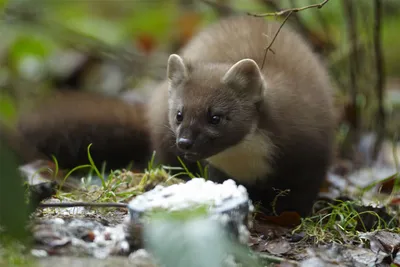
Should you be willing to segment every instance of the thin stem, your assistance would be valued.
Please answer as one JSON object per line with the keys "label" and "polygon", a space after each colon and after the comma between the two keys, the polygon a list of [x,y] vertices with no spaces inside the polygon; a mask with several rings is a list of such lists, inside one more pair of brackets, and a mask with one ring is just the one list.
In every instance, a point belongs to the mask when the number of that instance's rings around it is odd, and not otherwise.
{"label": "thin stem", "polygon": [[324,0],[324,1],[318,4],[314,4],[302,7],[297,8],[293,8],[280,11],[276,12],[261,13],[261,14],[248,13],[248,15],[254,16],[257,17],[274,16],[278,16],[283,15],[287,13],[293,13],[301,11],[312,8],[318,8],[318,9],[322,8],[325,4],[329,2],[329,0]]}

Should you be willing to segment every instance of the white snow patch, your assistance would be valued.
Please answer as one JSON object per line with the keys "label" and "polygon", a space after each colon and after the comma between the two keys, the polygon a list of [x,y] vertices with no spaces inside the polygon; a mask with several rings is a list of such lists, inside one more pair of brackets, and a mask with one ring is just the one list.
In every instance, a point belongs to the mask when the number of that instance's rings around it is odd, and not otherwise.
{"label": "white snow patch", "polygon": [[199,205],[209,205],[213,208],[223,205],[225,201],[232,199],[243,200],[243,201],[248,200],[248,196],[247,191],[243,185],[236,185],[235,181],[230,179],[225,181],[221,184],[200,178],[194,178],[185,183],[177,184],[166,187],[160,185],[156,186],[153,190],[138,196],[129,203],[129,208],[135,210],[142,210],[144,211],[159,208],[172,211],[175,210],[180,210]]}

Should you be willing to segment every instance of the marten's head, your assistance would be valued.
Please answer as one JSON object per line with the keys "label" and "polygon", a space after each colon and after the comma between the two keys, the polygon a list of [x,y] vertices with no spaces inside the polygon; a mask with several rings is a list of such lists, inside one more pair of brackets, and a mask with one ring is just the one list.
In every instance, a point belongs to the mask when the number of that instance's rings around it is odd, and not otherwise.
{"label": "marten's head", "polygon": [[176,146],[187,160],[199,160],[211,157],[239,143],[249,134],[256,129],[258,118],[258,107],[262,100],[265,87],[264,79],[256,62],[250,59],[243,59],[234,64],[215,64],[196,62],[197,63],[186,62],[179,56],[174,54],[169,57],[167,72],[169,83],[169,120],[170,126],[176,137]]}

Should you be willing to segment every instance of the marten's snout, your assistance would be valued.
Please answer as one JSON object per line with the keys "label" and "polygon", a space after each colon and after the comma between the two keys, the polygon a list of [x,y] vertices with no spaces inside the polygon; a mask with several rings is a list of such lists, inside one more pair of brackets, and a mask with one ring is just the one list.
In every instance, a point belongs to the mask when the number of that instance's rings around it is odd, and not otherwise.
{"label": "marten's snout", "polygon": [[195,142],[191,139],[180,137],[177,141],[177,145],[179,149],[185,151],[190,150],[194,143]]}

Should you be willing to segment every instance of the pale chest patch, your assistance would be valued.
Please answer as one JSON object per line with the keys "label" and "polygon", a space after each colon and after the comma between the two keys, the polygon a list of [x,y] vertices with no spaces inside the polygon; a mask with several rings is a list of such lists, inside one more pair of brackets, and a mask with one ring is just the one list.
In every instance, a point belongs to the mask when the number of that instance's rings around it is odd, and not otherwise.
{"label": "pale chest patch", "polygon": [[245,184],[250,184],[258,178],[261,178],[268,174],[271,169],[270,165],[273,148],[273,145],[270,139],[265,135],[259,132],[254,132],[246,136],[242,142],[233,147],[227,149],[222,152],[207,159],[211,164],[232,177]]}

